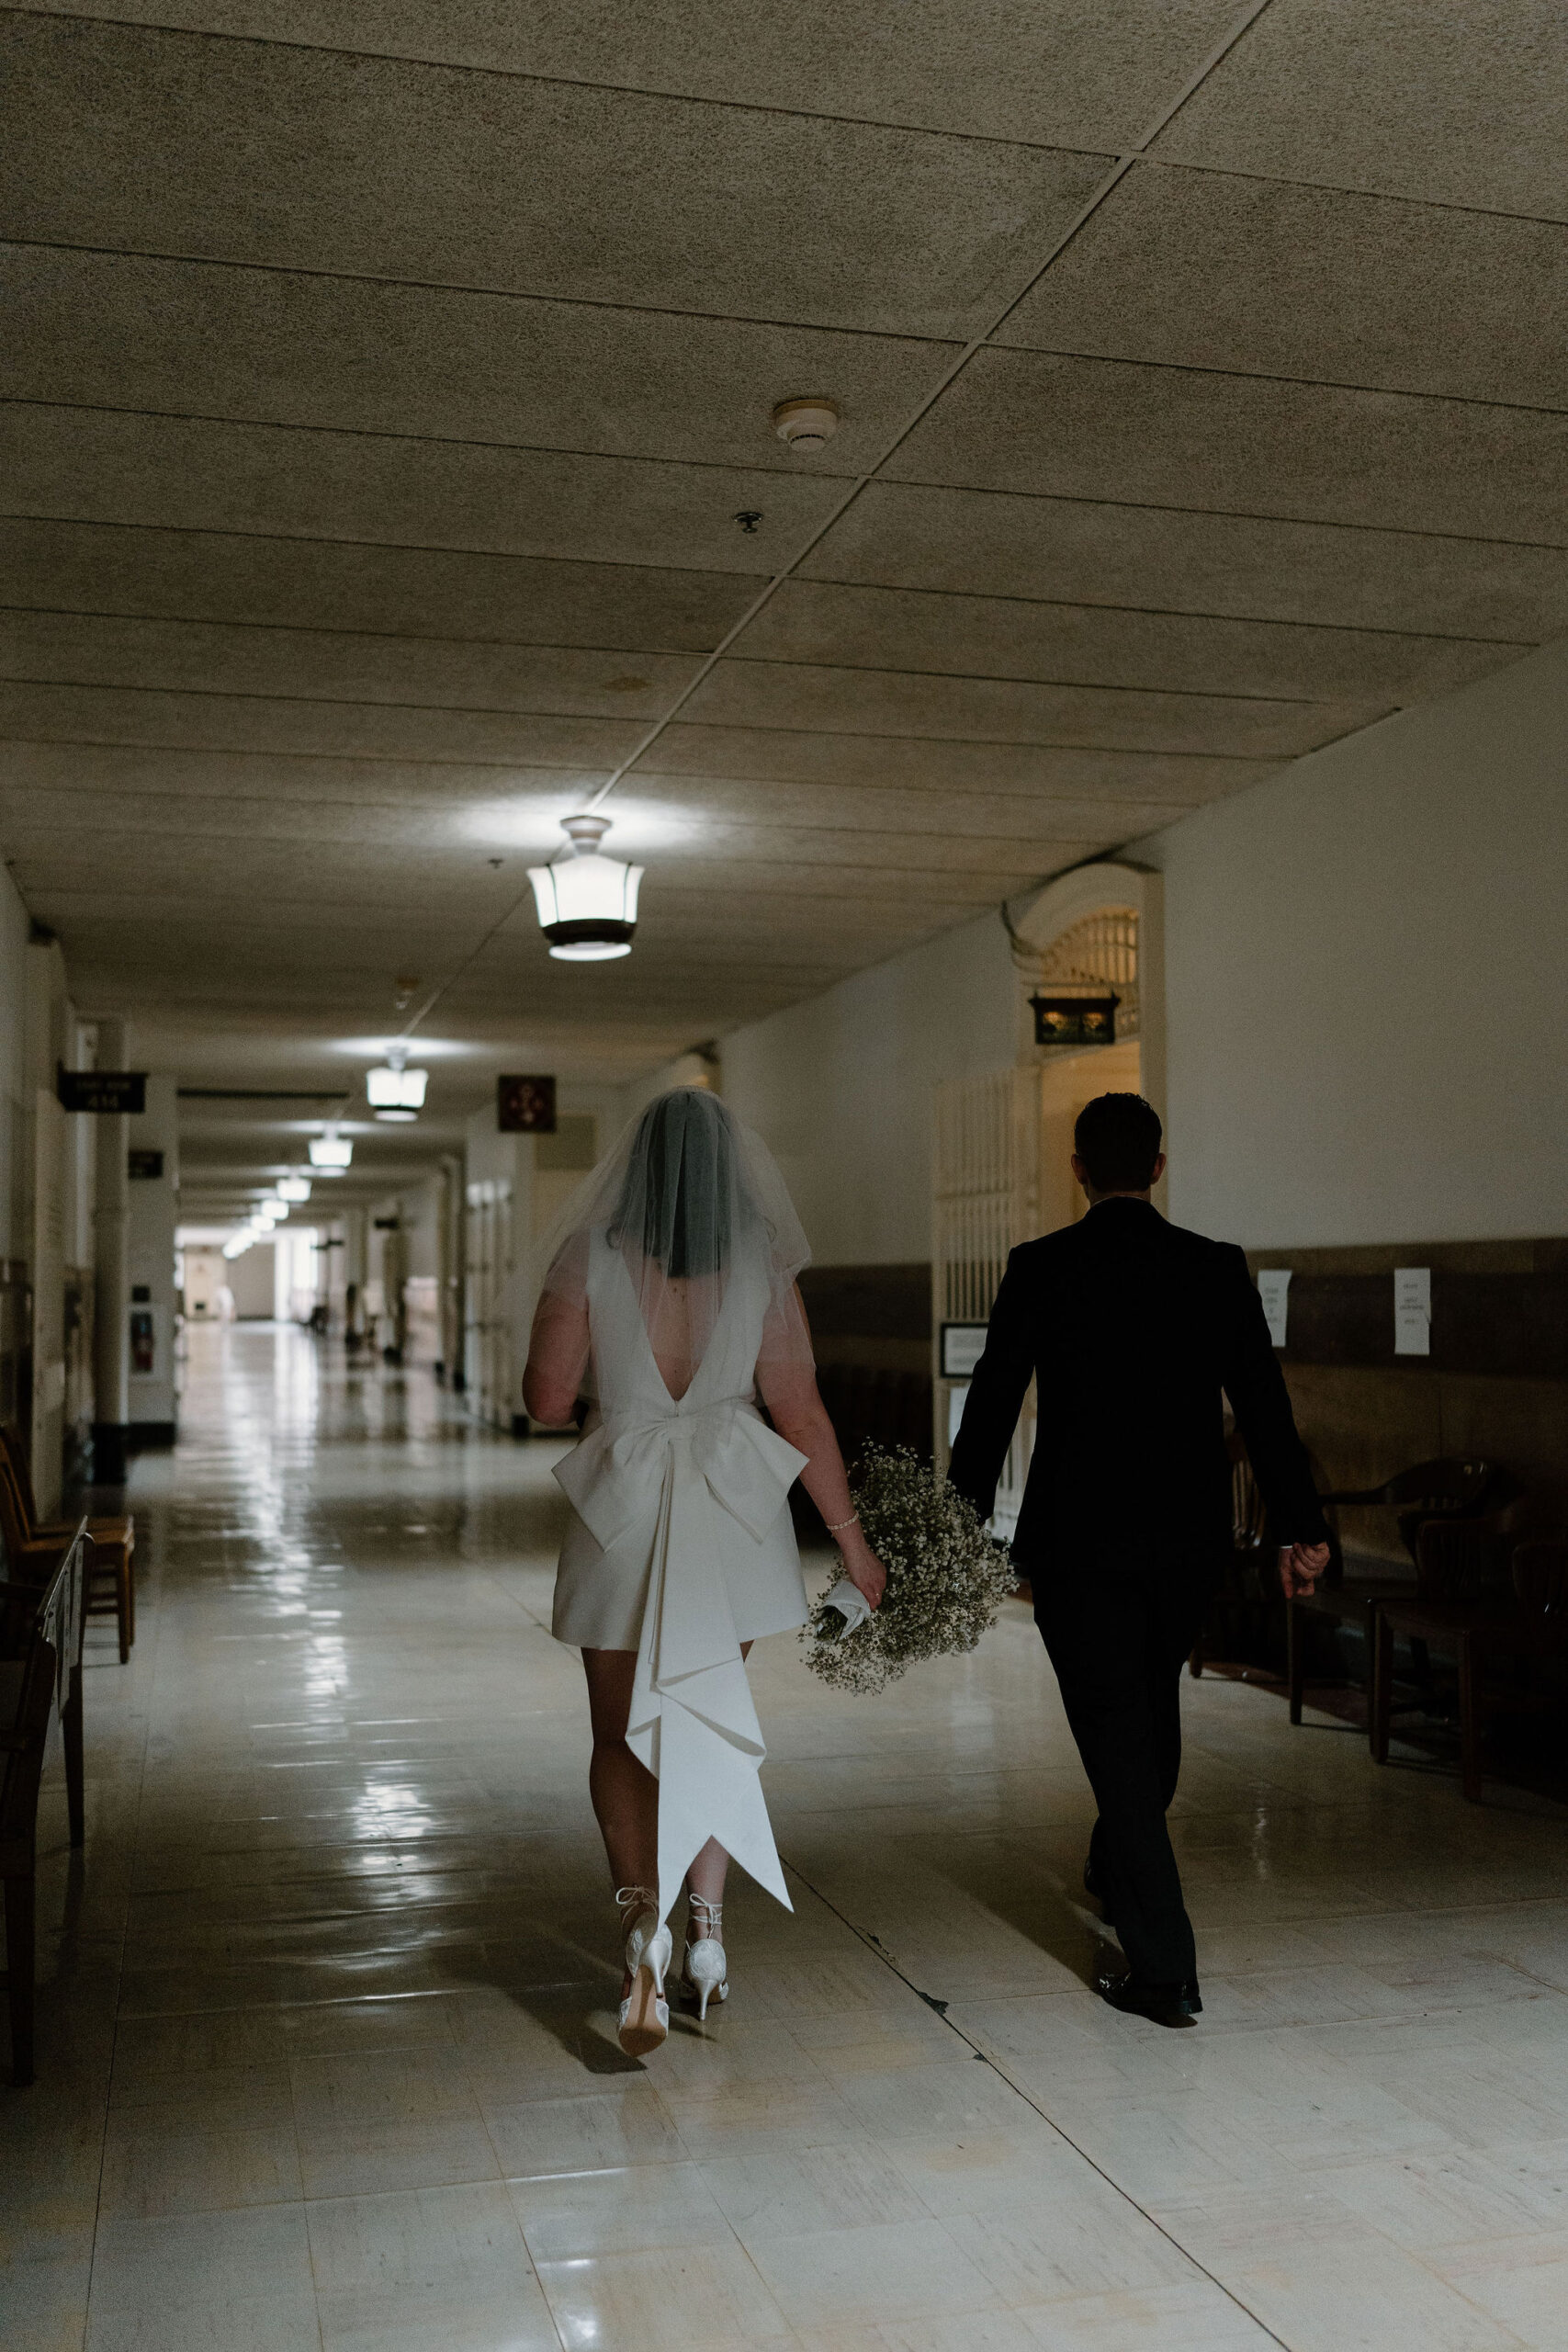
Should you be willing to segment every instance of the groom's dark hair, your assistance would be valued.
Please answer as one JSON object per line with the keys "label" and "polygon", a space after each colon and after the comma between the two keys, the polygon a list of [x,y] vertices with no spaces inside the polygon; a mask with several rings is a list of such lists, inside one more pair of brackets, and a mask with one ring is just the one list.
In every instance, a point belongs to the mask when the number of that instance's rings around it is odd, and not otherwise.
{"label": "groom's dark hair", "polygon": [[1139,1094],[1108,1092],[1089,1102],[1078,1114],[1074,1132],[1075,1149],[1095,1191],[1101,1193],[1141,1192],[1150,1187],[1162,1140],[1161,1122],[1151,1105]]}

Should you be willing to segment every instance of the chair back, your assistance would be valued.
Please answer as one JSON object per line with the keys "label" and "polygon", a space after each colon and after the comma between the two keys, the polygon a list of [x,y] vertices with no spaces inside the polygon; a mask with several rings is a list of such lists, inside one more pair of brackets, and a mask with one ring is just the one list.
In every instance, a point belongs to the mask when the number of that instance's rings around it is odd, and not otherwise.
{"label": "chair back", "polygon": [[1568,1539],[1531,1539],[1516,1546],[1512,1566],[1514,1587],[1524,1613],[1540,1623],[1543,1633],[1554,1641],[1568,1638]]}
{"label": "chair back", "polygon": [[24,1522],[30,1532],[37,1530],[39,1519],[28,1453],[16,1427],[11,1424],[0,1424],[0,1476],[7,1476],[15,1491]]}
{"label": "chair back", "polygon": [[1497,1599],[1507,1592],[1507,1545],[1497,1518],[1430,1518],[1420,1523],[1415,1545],[1418,1592],[1422,1600],[1477,1603]]}
{"label": "chair back", "polygon": [[1256,1555],[1266,1547],[1264,1502],[1240,1431],[1233,1430],[1226,1438],[1227,1457],[1230,1464],[1232,1504],[1232,1549],[1237,1555]]}
{"label": "chair back", "polygon": [[14,1701],[8,1723],[0,1723],[6,1741],[4,1775],[0,1780],[0,1849],[31,1853],[36,1834],[37,1803],[51,1712],[57,1703],[63,1712],[73,1677],[80,1671],[85,1623],[87,1523],[85,1517],[43,1590],[9,1584],[4,1585],[6,1665],[0,1665],[0,1683]]}

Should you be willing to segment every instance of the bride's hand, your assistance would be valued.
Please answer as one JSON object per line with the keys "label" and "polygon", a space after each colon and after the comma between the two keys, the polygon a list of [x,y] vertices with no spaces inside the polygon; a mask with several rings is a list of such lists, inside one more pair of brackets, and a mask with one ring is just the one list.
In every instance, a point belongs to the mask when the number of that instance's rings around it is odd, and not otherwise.
{"label": "bride's hand", "polygon": [[886,1586],[886,1572],[877,1556],[862,1538],[852,1549],[845,1548],[842,1555],[844,1572],[874,1611],[879,1606]]}

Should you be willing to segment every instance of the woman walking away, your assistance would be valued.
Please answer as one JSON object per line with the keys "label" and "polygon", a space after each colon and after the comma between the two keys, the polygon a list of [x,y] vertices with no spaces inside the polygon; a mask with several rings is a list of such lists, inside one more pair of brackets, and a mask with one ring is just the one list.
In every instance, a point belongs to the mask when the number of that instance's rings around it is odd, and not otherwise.
{"label": "woman walking away", "polygon": [[728,1992],[721,1906],[729,1857],[791,1908],[757,1775],[765,1752],[743,1665],[752,1640],[804,1623],[807,1602],[786,1497],[797,1475],[840,1546],[847,1574],[874,1608],[886,1579],[857,1524],[839,1446],[817,1390],[809,1333],[795,1279],[809,1252],[782,1179],[764,1146],[705,1090],[681,1087],[652,1103],[586,1181],[556,1226],[523,1385],[527,1411],[547,1424],[565,1422],[584,1392],[593,1400],[580,1442],[554,1472],[575,1511],[558,1565],[552,1632],[583,1654],[593,1738],[590,1789],[615,1883],[626,1957],[619,2040],[632,2056],[655,2050],[669,2031],[666,1979],[673,1951],[667,1917],[685,1883],[687,1912],[681,1990],[702,2013]]}

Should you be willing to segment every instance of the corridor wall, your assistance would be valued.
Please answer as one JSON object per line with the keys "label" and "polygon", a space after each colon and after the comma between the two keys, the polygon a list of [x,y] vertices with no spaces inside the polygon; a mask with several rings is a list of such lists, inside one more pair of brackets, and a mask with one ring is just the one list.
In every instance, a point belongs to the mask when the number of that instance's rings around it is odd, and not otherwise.
{"label": "corridor wall", "polygon": [[1003,1069],[1016,1057],[1020,985],[998,914],[991,912],[721,1040],[725,1100],[769,1143],[785,1176],[819,1265],[885,1264],[930,1260],[932,1089],[939,1080]]}
{"label": "corridor wall", "polygon": [[1568,1228],[1568,648],[1560,645],[1293,763],[1277,778],[1185,819],[1127,853],[1165,872],[1171,1215],[1179,1221],[1255,1246],[1315,1246],[1559,1235]]}

